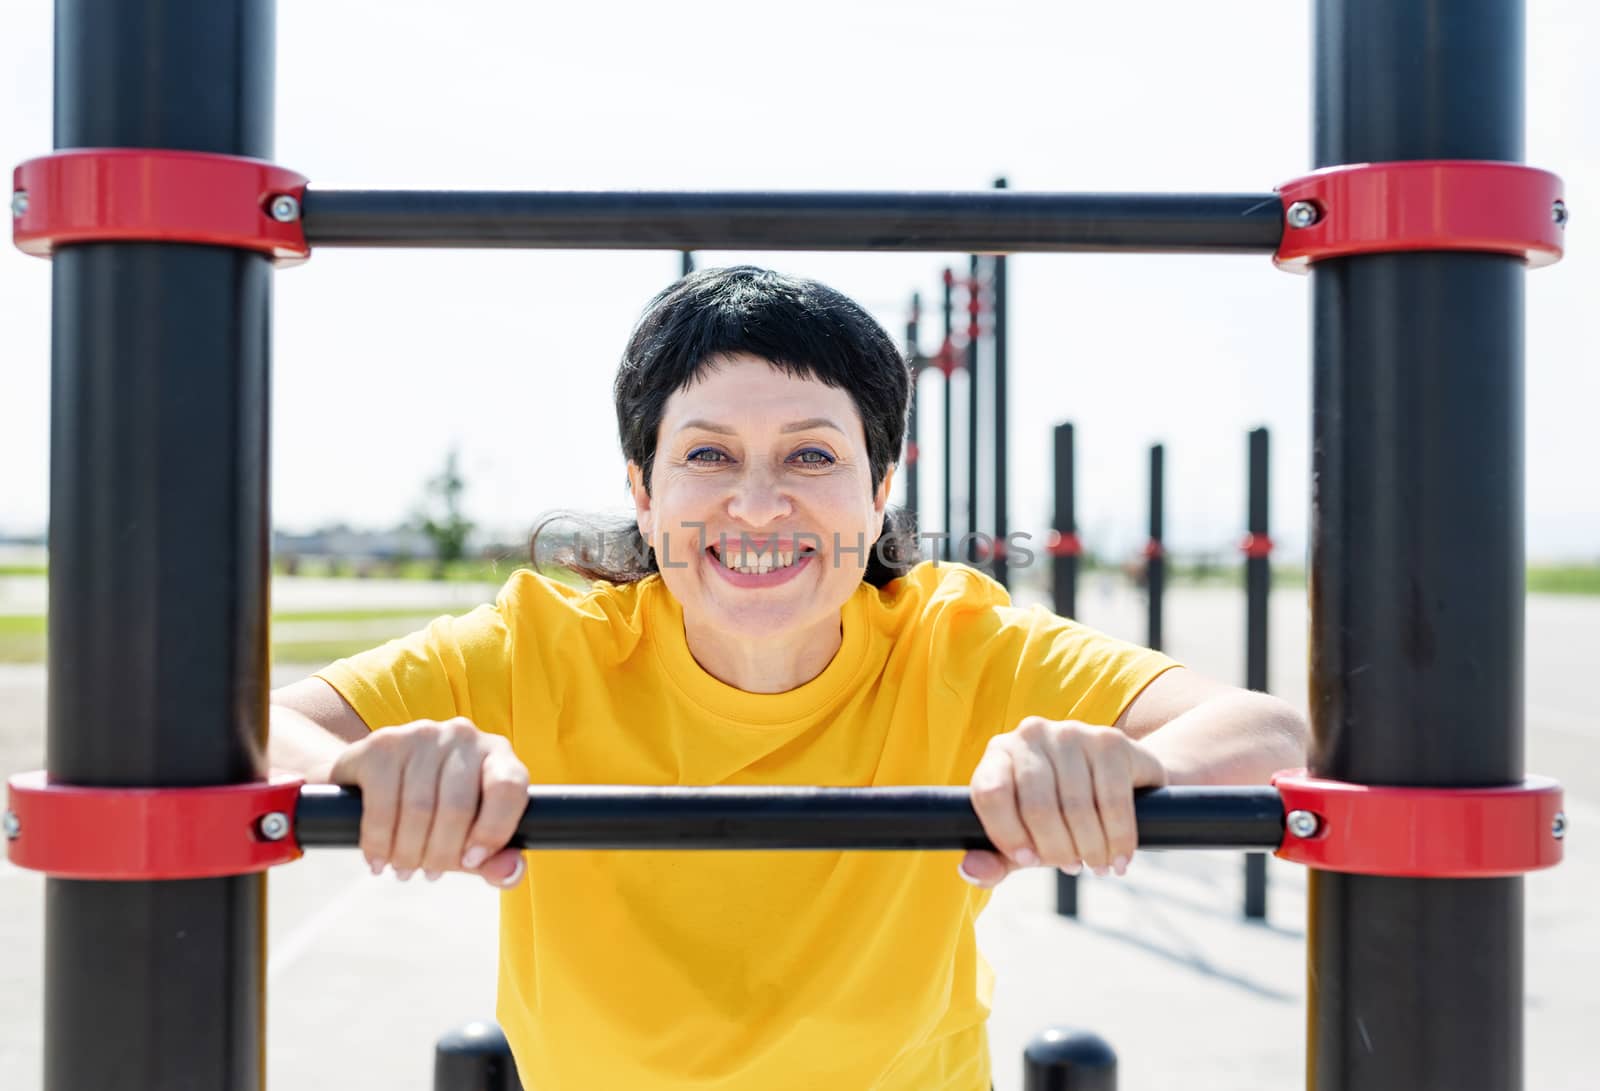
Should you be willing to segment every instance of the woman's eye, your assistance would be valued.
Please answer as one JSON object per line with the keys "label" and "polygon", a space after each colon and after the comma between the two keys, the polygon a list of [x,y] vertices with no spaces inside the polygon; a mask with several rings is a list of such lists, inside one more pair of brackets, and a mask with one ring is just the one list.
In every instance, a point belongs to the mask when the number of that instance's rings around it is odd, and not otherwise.
{"label": "woman's eye", "polygon": [[[709,464],[713,464],[722,457],[722,453],[712,448],[702,448],[691,451],[686,457],[686,461],[691,462],[699,462]],[[714,458],[701,458],[702,455],[706,455],[717,456]]]}
{"label": "woman's eye", "polygon": [[[795,457],[801,460],[803,464],[817,466],[830,465],[834,460],[826,453],[816,449],[807,449],[798,453]],[[813,459],[809,459],[805,456],[818,456]]]}

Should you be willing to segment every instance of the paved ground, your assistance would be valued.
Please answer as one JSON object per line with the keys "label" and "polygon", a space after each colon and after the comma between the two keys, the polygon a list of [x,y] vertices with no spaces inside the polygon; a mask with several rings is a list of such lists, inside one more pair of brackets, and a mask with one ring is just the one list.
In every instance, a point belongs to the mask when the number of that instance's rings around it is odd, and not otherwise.
{"label": "paved ground", "polygon": [[[1304,873],[1273,861],[1269,923],[1252,925],[1239,921],[1241,864],[1236,854],[1141,854],[1125,878],[1084,882],[1084,918],[1073,923],[1052,915],[1053,874],[1029,871],[1008,881],[980,923],[980,939],[1001,980],[991,1029],[1000,1091],[1021,1088],[1021,1047],[1035,1031],[1053,1022],[1095,1028],[1119,1049],[1124,1089],[1195,1086],[1267,1091],[1303,1085]],[[433,1039],[452,1026],[493,1012],[494,896],[478,881],[451,875],[436,884],[371,879],[350,851],[322,851],[273,874],[270,886],[268,1057],[272,1091],[338,1087],[427,1091]],[[1589,684],[1600,639],[1600,600],[1534,597],[1528,604],[1528,768],[1557,775],[1566,783],[1573,829],[1564,866],[1527,879],[1527,1087],[1577,1091],[1594,1085],[1588,1047],[1600,1011],[1591,983],[1600,978],[1600,936],[1592,906],[1600,892],[1600,856],[1584,832],[1600,824],[1600,701]],[[40,878],[0,864],[0,1084],[19,1088],[40,1087],[42,887]],[[1178,591],[1168,602],[1168,648],[1194,666],[1230,679],[1242,673],[1243,600],[1233,591]],[[45,676],[39,667],[0,667],[0,775],[40,765]],[[1304,703],[1304,598],[1282,591],[1273,600],[1272,680],[1277,693]],[[1081,598],[1083,620],[1132,639],[1142,634],[1142,604],[1131,593],[1087,587]],[[376,588],[351,605],[389,605]],[[279,685],[305,668],[280,668]]]}

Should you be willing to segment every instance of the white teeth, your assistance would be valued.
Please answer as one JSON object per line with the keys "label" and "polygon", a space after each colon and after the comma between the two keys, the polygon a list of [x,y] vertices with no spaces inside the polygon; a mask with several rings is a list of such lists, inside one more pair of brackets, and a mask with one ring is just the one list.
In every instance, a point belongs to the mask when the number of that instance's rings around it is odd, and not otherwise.
{"label": "white teeth", "polygon": [[748,575],[762,575],[777,569],[788,567],[794,563],[796,553],[791,550],[763,553],[731,553],[718,557],[722,564],[729,569]]}

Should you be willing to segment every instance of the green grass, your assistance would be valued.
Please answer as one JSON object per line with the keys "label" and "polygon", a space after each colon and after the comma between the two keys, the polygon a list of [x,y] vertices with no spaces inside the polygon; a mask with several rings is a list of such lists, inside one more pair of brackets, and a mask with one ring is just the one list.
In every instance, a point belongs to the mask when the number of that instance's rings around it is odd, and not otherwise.
{"label": "green grass", "polygon": [[0,577],[41,577],[46,576],[48,570],[46,565],[18,564],[0,564]]}
{"label": "green grass", "polygon": [[1527,575],[1527,590],[1535,592],[1589,595],[1600,595],[1600,565],[1530,566]]}

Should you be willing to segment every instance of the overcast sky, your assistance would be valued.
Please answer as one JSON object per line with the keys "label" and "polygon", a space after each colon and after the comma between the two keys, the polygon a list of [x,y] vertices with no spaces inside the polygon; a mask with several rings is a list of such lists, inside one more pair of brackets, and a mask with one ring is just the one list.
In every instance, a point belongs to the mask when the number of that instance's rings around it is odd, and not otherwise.
{"label": "overcast sky", "polygon": [[[1310,4],[1265,0],[1128,4],[827,0],[805,4],[701,3],[282,2],[279,6],[276,160],[325,187],[539,189],[983,189],[1001,174],[1020,190],[1264,192],[1310,168]],[[515,536],[548,507],[614,508],[627,502],[608,389],[619,353],[644,302],[678,272],[676,253],[327,251],[275,276],[272,498],[275,526],[301,530],[334,520],[385,527],[406,515],[452,445],[460,449],[474,519]],[[1072,419],[1079,437],[1079,521],[1091,545],[1120,551],[1143,539],[1147,445],[1167,443],[1169,541],[1178,550],[1231,546],[1243,524],[1245,431],[1261,423],[1274,429],[1274,535],[1294,560],[1305,541],[1309,399],[1308,279],[1277,271],[1265,257],[1037,256],[1011,260],[1011,526],[1042,533],[1050,517],[1050,427]],[[1600,261],[1583,246],[1600,197],[1600,6],[1580,0],[1529,0],[1527,161],[1563,175],[1572,218],[1566,260],[1527,278],[1527,506],[1531,557],[1600,557],[1595,415],[1600,405],[1600,354],[1586,333],[1600,289]],[[0,533],[39,531],[48,517],[49,277],[45,263],[8,248],[0,261]],[[51,150],[51,4],[16,0],[0,37],[0,161],[10,165]],[[964,255],[701,254],[701,264],[752,261],[824,280],[865,303],[898,340],[912,290],[936,300],[941,269]],[[937,503],[938,451],[928,439],[925,495]],[[938,413],[936,384],[923,405]]]}

